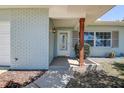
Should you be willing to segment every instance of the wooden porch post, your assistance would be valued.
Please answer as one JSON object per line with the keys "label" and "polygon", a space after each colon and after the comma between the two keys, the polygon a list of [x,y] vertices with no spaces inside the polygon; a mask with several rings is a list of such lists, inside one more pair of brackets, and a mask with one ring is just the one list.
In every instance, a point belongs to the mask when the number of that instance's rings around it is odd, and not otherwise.
{"label": "wooden porch post", "polygon": [[85,18],[80,18],[79,22],[80,24],[79,23],[80,27],[80,31],[79,36],[80,46],[79,59],[79,63],[82,68],[84,61],[84,28],[85,22]]}

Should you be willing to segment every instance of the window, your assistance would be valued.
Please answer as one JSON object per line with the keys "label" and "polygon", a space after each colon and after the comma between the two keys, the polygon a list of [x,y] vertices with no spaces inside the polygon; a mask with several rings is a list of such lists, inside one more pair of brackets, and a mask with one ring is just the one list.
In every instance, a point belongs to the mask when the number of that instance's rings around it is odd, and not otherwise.
{"label": "window", "polygon": [[87,43],[91,45],[91,46],[102,47],[110,47],[111,45],[111,40],[112,42],[111,37],[111,32],[84,32],[84,39],[85,43]]}
{"label": "window", "polygon": [[84,32],[84,42],[90,44],[92,46],[94,46],[94,32]]}
{"label": "window", "polygon": [[111,46],[111,32],[96,32],[96,46],[100,46],[109,47]]}
{"label": "window", "polygon": [[61,41],[60,46],[60,50],[67,50],[67,37],[68,37],[67,33],[60,33],[60,39]]}

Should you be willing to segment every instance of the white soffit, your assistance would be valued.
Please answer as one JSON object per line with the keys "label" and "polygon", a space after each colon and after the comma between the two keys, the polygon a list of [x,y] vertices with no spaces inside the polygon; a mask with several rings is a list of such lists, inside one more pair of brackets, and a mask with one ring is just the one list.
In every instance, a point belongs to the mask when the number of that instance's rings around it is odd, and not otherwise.
{"label": "white soffit", "polygon": [[79,23],[79,19],[53,19],[53,23],[55,27],[74,27]]}
{"label": "white soffit", "polygon": [[110,26],[124,26],[124,21],[97,21],[92,24],[90,25],[97,25]]}
{"label": "white soffit", "polygon": [[79,18],[85,18],[86,20],[85,19],[85,24],[88,25],[93,23],[100,17],[105,13],[110,10],[113,6],[114,5],[69,5],[71,6],[67,5],[69,6],[51,6],[49,11],[49,15],[51,19],[52,17],[54,25],[57,27],[73,27],[77,26],[78,28],[79,24]]}
{"label": "white soffit", "polygon": [[0,5],[0,8],[48,8],[49,10],[49,17],[54,20],[53,21],[55,24],[55,26],[60,27],[72,27],[78,25],[79,21],[79,18],[86,18],[85,24],[87,25],[92,24],[100,17],[114,6],[112,5]]}
{"label": "white soffit", "polygon": [[74,19],[77,18],[81,18],[81,17],[85,18],[86,16],[86,14],[84,10],[82,10],[84,9],[78,6],[66,6],[62,5],[64,6],[51,6],[49,9],[49,17],[51,18],[58,19],[62,19],[66,18],[64,19],[69,18],[69,19],[74,18]]}
{"label": "white soffit", "polygon": [[0,5],[0,8],[49,8],[51,6],[49,5]]}

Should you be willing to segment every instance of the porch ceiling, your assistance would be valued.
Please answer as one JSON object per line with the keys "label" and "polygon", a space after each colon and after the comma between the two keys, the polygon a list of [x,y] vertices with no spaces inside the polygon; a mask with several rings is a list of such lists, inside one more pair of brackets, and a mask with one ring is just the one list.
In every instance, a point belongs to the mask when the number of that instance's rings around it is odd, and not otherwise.
{"label": "porch ceiling", "polygon": [[86,18],[86,25],[88,24],[92,24],[95,20],[101,16],[113,7],[113,5],[0,5],[0,8],[48,8],[49,10],[49,18],[53,19],[53,24],[54,22],[55,27],[78,27],[78,24],[79,18],[84,17],[82,18]]}
{"label": "porch ceiling", "polygon": [[74,27],[78,24],[79,20],[80,19],[53,19],[53,23],[55,27]]}
{"label": "porch ceiling", "polygon": [[50,8],[49,17],[53,19],[53,24],[54,22],[55,27],[72,27],[77,28],[79,24],[79,18],[86,18],[86,22],[85,20],[86,25],[89,25],[93,23],[101,16],[108,11],[113,7],[115,6],[111,5],[69,5],[71,6],[67,5],[69,6],[53,6]]}

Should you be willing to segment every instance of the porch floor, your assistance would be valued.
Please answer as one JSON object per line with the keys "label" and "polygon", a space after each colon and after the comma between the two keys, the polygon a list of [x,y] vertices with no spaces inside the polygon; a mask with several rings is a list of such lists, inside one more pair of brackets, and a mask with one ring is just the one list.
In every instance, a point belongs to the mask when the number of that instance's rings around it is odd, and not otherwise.
{"label": "porch floor", "polygon": [[71,65],[78,66],[79,66],[79,62],[75,59],[66,57],[58,57],[54,58],[51,64],[52,67],[53,65],[56,66],[65,66],[70,67]]}
{"label": "porch floor", "polygon": [[[79,68],[79,63],[78,59],[66,57],[57,57],[55,58],[54,58],[50,65],[49,71],[50,70],[66,70],[72,68]],[[89,60],[91,59],[86,59],[84,62],[84,66],[89,65],[96,65],[98,64],[91,61]]]}

